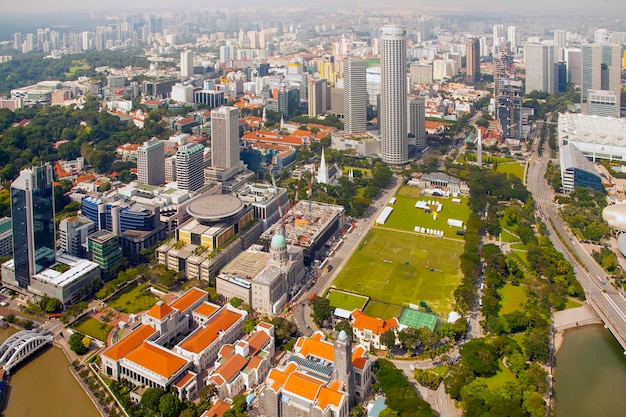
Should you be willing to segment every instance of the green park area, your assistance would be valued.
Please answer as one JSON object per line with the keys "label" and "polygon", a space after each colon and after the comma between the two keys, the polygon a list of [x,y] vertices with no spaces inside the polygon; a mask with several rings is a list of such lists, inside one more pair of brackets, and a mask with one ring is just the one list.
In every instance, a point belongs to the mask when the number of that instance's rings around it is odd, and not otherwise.
{"label": "green park area", "polygon": [[151,284],[147,283],[136,285],[132,285],[110,301],[108,306],[128,314],[135,313],[149,309],[156,303],[157,299],[152,293],[146,290]]}
{"label": "green park area", "polygon": [[73,329],[84,334],[92,337],[101,341],[106,342],[106,338],[108,334],[111,330],[112,326],[92,317],[89,317],[81,320],[73,326]]}
{"label": "green park area", "polygon": [[517,162],[503,163],[497,165],[496,171],[514,175],[518,177],[519,179],[523,180],[524,174],[525,166],[516,161]]}
{"label": "green park area", "polygon": [[[462,228],[449,226],[447,223],[448,219],[454,219],[466,222],[469,217],[470,211],[467,205],[467,198],[461,198],[461,203],[454,203],[451,198],[443,198],[428,196],[420,197],[421,189],[409,186],[403,186],[396,195],[396,201],[393,207],[393,211],[387,220],[385,224],[380,226],[386,228],[414,232],[416,226],[422,228],[440,230],[444,232],[444,236],[459,239],[463,237],[455,235],[457,230],[462,230]],[[416,208],[415,204],[419,201],[432,202],[432,213],[426,213],[424,209]],[[441,211],[437,213],[435,202],[441,203],[443,207]]]}
{"label": "green park area", "polygon": [[65,76],[69,78],[72,78],[77,71],[82,70],[88,70],[91,68],[87,62],[80,60],[72,60],[71,66],[69,68],[69,72],[65,72]]}
{"label": "green park area", "polygon": [[424,300],[436,313],[445,314],[451,311],[453,306],[453,292],[460,282],[459,257],[463,250],[463,241],[437,238],[374,227],[365,237],[334,282],[335,288],[371,297],[366,309],[366,314],[382,318],[399,317],[403,306],[410,303],[416,304]]}
{"label": "green park area", "polygon": [[526,288],[523,286],[517,286],[507,283],[502,288],[498,290],[502,298],[500,302],[501,306],[500,314],[506,314],[510,313],[514,311],[523,311],[523,305],[527,302]]}
{"label": "green park area", "polygon": [[352,294],[347,292],[331,289],[326,297],[329,301],[331,306],[341,308],[349,311],[353,311],[355,309],[363,309],[369,298],[360,295]]}

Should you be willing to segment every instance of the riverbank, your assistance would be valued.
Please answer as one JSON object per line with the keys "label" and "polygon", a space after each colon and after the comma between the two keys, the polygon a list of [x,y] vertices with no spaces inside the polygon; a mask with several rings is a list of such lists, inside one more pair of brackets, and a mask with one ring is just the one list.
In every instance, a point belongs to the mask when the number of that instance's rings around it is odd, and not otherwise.
{"label": "riverbank", "polygon": [[590,325],[603,324],[602,322],[593,309],[585,302],[584,305],[580,307],[560,311],[553,313],[553,325],[555,330],[554,343],[555,352],[558,352],[562,345],[565,333],[568,330]]}
{"label": "riverbank", "polygon": [[585,325],[566,331],[563,346],[556,356],[555,381],[556,398],[555,405],[555,417],[585,417],[592,416],[615,417],[623,417],[626,409],[626,358],[620,345],[609,330],[600,325],[591,326]]}

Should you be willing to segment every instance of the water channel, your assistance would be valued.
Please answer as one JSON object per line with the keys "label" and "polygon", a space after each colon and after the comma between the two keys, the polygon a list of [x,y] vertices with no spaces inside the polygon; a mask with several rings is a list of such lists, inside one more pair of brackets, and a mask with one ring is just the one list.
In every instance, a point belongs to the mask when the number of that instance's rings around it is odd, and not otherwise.
{"label": "water channel", "polygon": [[556,362],[556,417],[587,417],[591,416],[614,417],[623,417],[626,413],[626,358],[620,345],[606,328],[599,325],[595,325],[568,330],[565,334],[562,346],[557,353]]}
{"label": "water channel", "polygon": [[[4,412],[4,417],[65,417],[70,416],[93,417],[100,417],[99,412],[68,369],[69,364],[64,354],[59,348],[50,347],[14,370],[10,378],[10,389],[8,403]],[[10,328],[6,329],[0,329],[0,343],[17,331]]]}

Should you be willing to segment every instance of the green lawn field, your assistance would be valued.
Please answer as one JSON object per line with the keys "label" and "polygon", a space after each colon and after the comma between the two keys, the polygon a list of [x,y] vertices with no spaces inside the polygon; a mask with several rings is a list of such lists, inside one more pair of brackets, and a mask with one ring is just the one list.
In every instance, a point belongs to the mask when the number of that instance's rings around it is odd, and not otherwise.
{"label": "green lawn field", "polygon": [[518,177],[519,179],[523,180],[524,172],[526,167],[518,162],[513,162],[511,163],[503,163],[498,165],[496,171],[498,172],[509,173],[514,175]]}
{"label": "green lawn field", "polygon": [[399,318],[402,312],[402,306],[397,305],[393,304],[389,304],[373,300],[370,299],[365,309],[364,313],[371,317],[375,317],[383,319]]}
{"label": "green lawn field", "polygon": [[[336,288],[367,296],[371,299],[366,310],[366,314],[373,315],[371,305],[373,300],[397,306],[392,309],[399,315],[402,304],[410,303],[417,304],[424,300],[436,313],[447,314],[453,308],[453,292],[460,282],[459,257],[463,250],[463,241],[430,237],[411,233],[378,228],[373,228],[364,239],[333,283]],[[382,318],[387,314],[376,314]]]}
{"label": "green lawn field", "polygon": [[106,337],[112,328],[112,326],[104,323],[92,317],[87,318],[82,320],[72,327],[80,332],[90,336],[96,339],[106,342]]}
{"label": "green lawn field", "polygon": [[505,284],[499,291],[502,298],[500,302],[501,306],[500,314],[506,314],[523,309],[523,305],[527,300],[526,289],[522,286],[515,286],[511,284]]}
{"label": "green lawn field", "polygon": [[146,310],[152,307],[157,301],[156,297],[150,293],[146,294],[141,292],[150,285],[147,282],[139,285],[133,286],[123,292],[113,299],[108,303],[110,307],[118,309],[123,312],[130,314]]}
{"label": "green lawn field", "polygon": [[367,297],[360,296],[337,290],[332,290],[334,291],[330,291],[326,298],[329,300],[332,307],[345,309],[346,310],[351,311],[355,309],[363,309],[368,300]]}
{"label": "green lawn field", "polygon": [[506,383],[511,381],[515,381],[516,379],[515,375],[509,369],[505,367],[500,362],[500,369],[494,376],[484,379],[486,383],[490,390],[494,390],[498,388],[502,388]]}
{"label": "green lawn field", "polygon": [[[396,196],[396,201],[393,207],[394,209],[384,225],[380,226],[386,228],[413,232],[416,226],[443,231],[446,237],[456,238],[461,240],[462,237],[456,235],[456,231],[463,229],[456,227],[452,227],[447,224],[449,218],[465,221],[469,218],[470,211],[467,205],[467,198],[462,198],[462,203],[453,203],[450,198],[443,198],[427,196],[420,197],[421,189],[415,187],[403,186]],[[435,213],[425,213],[423,209],[415,208],[415,202],[422,201],[435,201],[440,202],[443,206],[442,211],[437,213],[435,219]]]}

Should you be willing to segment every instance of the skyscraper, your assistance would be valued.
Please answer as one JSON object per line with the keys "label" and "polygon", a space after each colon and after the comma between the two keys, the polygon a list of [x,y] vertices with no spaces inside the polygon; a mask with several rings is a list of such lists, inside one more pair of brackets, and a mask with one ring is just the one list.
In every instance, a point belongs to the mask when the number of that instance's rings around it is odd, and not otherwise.
{"label": "skyscraper", "polygon": [[188,143],[179,147],[176,154],[176,177],[179,190],[186,190],[195,191],[201,188],[204,184],[203,145],[196,143]]}
{"label": "skyscraper", "polygon": [[409,143],[413,145],[416,145],[417,149],[421,149],[425,148],[426,144],[425,115],[425,99],[413,96],[409,96],[407,108],[408,109],[407,122],[407,130],[409,135],[414,137],[408,139]]}
{"label": "skyscraper", "polygon": [[556,46],[557,60],[561,62],[564,58],[564,49],[566,48],[567,32],[564,30],[555,30],[553,35],[554,39],[554,43]]}
{"label": "skyscraper", "polygon": [[318,79],[316,80],[310,80],[308,86],[308,115],[311,117],[316,117],[319,115],[324,114],[327,110],[327,79]]}
{"label": "skyscraper", "polygon": [[52,166],[47,163],[45,165],[22,170],[18,178],[12,182],[10,191],[13,232],[13,248],[15,271],[15,278],[21,288],[29,288],[31,276],[52,265],[55,261],[55,234],[54,211],[53,176]]}
{"label": "skyscraper", "polygon": [[492,53],[494,56],[499,53],[504,44],[506,40],[505,36],[504,25],[500,24],[493,25],[493,40],[492,47],[493,45]]}
{"label": "skyscraper", "polygon": [[516,29],[516,26],[509,26],[507,29],[507,40],[509,43],[510,50],[514,52],[515,54],[519,45],[519,35]]}
{"label": "skyscraper", "polygon": [[239,110],[235,107],[230,107],[224,106],[211,111],[211,134],[212,166],[218,168],[225,169],[236,168],[239,164]]}
{"label": "skyscraper", "polygon": [[573,84],[577,86],[581,86],[582,76],[582,56],[581,49],[577,48],[566,48],[564,51],[564,60],[566,64],[567,72],[567,81],[569,84]]}
{"label": "skyscraper", "polygon": [[366,62],[361,59],[348,59],[344,61],[344,71],[343,75],[344,81],[344,131],[349,134],[356,134],[366,131],[367,121],[367,94],[366,71]]}
{"label": "skyscraper", "polygon": [[493,73],[494,81],[495,115],[502,128],[504,138],[521,138],[522,132],[521,114],[522,100],[522,82],[515,79],[515,69],[512,56],[509,52],[506,46],[494,58]]}
{"label": "skyscraper", "polygon": [[525,90],[526,94],[534,90],[545,92],[552,94],[556,93],[557,80],[555,52],[555,46],[550,44],[524,44],[524,55],[526,67],[526,81]]}
{"label": "skyscraper", "polygon": [[185,50],[181,52],[181,77],[193,77],[193,52],[189,50]]}
{"label": "skyscraper", "polygon": [[621,84],[621,46],[615,44],[604,43],[600,44],[588,44],[582,46],[582,68],[581,101],[583,105],[583,112],[587,112],[588,90],[605,90],[613,92],[617,98],[616,107],[617,110],[616,117],[619,117]]}
{"label": "skyscraper", "polygon": [[471,83],[476,83],[480,81],[480,42],[478,38],[471,38],[466,41],[466,61],[467,81]]}
{"label": "skyscraper", "polygon": [[165,181],[165,155],[164,150],[165,146],[163,142],[154,137],[137,147],[137,162],[138,180],[141,184],[154,185],[162,185]]}
{"label": "skyscraper", "polygon": [[406,107],[407,103],[406,60],[407,46],[406,27],[397,25],[389,25],[380,28],[381,68],[381,104],[379,109],[381,132],[381,143],[383,162],[391,164],[405,164],[408,160],[407,121],[406,123],[407,112]]}

